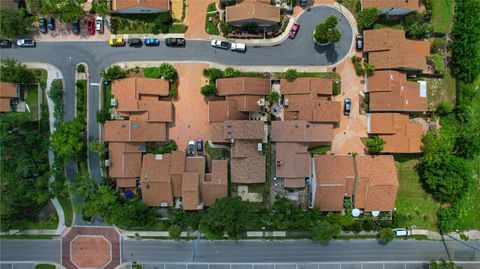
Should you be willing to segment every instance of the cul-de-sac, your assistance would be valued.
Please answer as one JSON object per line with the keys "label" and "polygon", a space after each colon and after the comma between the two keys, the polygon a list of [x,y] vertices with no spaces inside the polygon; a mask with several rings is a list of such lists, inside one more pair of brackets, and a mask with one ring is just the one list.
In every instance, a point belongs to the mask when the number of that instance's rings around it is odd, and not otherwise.
{"label": "cul-de-sac", "polygon": [[428,269],[480,269],[480,0],[0,0],[0,269]]}

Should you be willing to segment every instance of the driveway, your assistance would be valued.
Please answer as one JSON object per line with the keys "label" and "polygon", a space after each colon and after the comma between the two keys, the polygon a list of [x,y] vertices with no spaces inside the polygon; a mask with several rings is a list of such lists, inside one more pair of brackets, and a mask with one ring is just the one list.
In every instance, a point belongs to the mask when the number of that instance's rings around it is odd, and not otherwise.
{"label": "driveway", "polygon": [[169,125],[168,134],[169,138],[176,140],[179,150],[186,150],[187,145],[189,140],[203,139],[203,141],[207,141],[209,137],[208,110],[208,105],[204,98],[200,93],[200,89],[202,85],[202,73],[203,69],[208,67],[208,64],[192,63],[173,63],[178,72],[179,76],[178,93],[177,97],[174,101],[174,110],[175,120],[173,124]]}
{"label": "driveway", "polygon": [[186,19],[186,24],[188,25],[188,29],[184,36],[187,38],[209,38],[210,36],[205,30],[205,23],[207,8],[209,4],[213,2],[218,2],[215,0],[187,0]]}
{"label": "driveway", "polygon": [[367,118],[366,114],[362,115],[359,108],[360,100],[359,94],[363,90],[364,84],[364,79],[356,75],[353,65],[350,59],[347,59],[339,64],[336,71],[340,74],[342,86],[342,94],[334,99],[343,103],[346,98],[350,98],[352,101],[352,105],[351,112],[349,116],[342,115],[341,121],[338,128],[335,128],[334,131],[331,151],[336,154],[346,154],[350,152],[354,152],[363,155],[365,148],[360,138],[367,136]]}

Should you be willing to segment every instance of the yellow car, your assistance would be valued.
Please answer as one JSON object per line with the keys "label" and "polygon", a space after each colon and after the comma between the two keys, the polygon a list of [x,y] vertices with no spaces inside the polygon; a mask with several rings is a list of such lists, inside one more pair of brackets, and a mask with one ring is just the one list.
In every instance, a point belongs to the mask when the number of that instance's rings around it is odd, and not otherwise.
{"label": "yellow car", "polygon": [[112,46],[124,46],[125,44],[125,42],[123,38],[110,38],[109,41],[109,45]]}

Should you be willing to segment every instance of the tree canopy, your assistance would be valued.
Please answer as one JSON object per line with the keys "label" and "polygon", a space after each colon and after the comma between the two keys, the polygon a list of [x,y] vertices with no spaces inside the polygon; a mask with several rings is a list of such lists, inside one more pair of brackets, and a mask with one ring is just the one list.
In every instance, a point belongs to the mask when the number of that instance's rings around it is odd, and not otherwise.
{"label": "tree canopy", "polygon": [[368,138],[366,144],[369,151],[374,154],[379,153],[383,150],[383,146],[385,145],[385,141],[380,137],[377,135]]}
{"label": "tree canopy", "polygon": [[52,146],[55,150],[56,154],[61,158],[65,160],[70,157],[79,160],[84,149],[84,145],[83,141],[84,135],[84,125],[81,119],[76,118],[72,121],[65,122],[60,124],[52,135]]}
{"label": "tree canopy", "polygon": [[318,240],[326,243],[332,240],[335,236],[339,234],[341,230],[339,225],[330,222],[325,220],[322,220],[317,222],[314,226],[311,231],[311,239],[316,240]]}
{"label": "tree canopy", "polygon": [[123,70],[120,66],[116,65],[114,65],[101,72],[101,76],[105,79],[107,80],[111,80],[125,78],[127,75],[127,71]]}
{"label": "tree canopy", "polygon": [[167,80],[171,80],[171,79],[175,80],[177,77],[177,72],[175,68],[172,64],[168,63],[162,63],[159,67],[160,73],[163,78]]}
{"label": "tree canopy", "polygon": [[339,42],[341,38],[341,34],[339,30],[337,28],[338,23],[338,19],[337,17],[332,15],[332,16],[327,17],[325,21],[317,25],[313,36],[315,41],[322,44],[329,43],[335,43]]}
{"label": "tree canopy", "polygon": [[380,14],[379,10],[375,7],[371,7],[373,8],[365,8],[358,12],[356,17],[357,21],[358,28],[361,30],[370,29],[372,29],[374,25],[378,18],[379,18]]}
{"label": "tree canopy", "polygon": [[31,83],[37,81],[34,72],[30,70],[22,63],[10,58],[6,58],[1,60],[0,65],[0,81],[8,82],[21,83]]}
{"label": "tree canopy", "polygon": [[11,38],[23,37],[27,35],[29,30],[32,26],[30,25],[33,23],[34,17],[27,16],[25,10],[22,8],[23,12],[13,11],[13,10],[1,8],[0,11],[0,36],[4,37]]}

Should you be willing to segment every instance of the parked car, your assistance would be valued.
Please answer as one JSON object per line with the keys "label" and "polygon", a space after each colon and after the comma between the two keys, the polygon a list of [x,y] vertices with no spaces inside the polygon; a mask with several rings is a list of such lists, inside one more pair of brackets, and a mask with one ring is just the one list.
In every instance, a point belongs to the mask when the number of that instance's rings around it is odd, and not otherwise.
{"label": "parked car", "polygon": [[197,154],[199,155],[203,155],[203,140],[199,139],[198,141],[197,139]]}
{"label": "parked car", "polygon": [[356,48],[358,51],[362,51],[363,49],[363,36],[361,35],[357,35],[356,38]]}
{"label": "parked car", "polygon": [[49,30],[54,31],[55,29],[55,22],[54,18],[50,17],[48,17],[47,22],[47,26]]}
{"label": "parked car", "polygon": [[211,42],[211,46],[214,47],[224,49],[229,49],[230,45],[231,44],[225,41],[222,41],[214,39]]}
{"label": "parked car", "polygon": [[6,39],[0,39],[0,48],[10,48],[12,46],[12,42],[10,40]]}
{"label": "parked car", "polygon": [[34,40],[32,39],[19,39],[18,41],[17,39],[16,45],[20,47],[35,47],[36,44]]}
{"label": "parked car", "polygon": [[129,38],[128,41],[128,45],[131,47],[141,47],[143,43],[141,39],[139,38]]}
{"label": "parked car", "polygon": [[188,142],[187,151],[187,155],[190,156],[194,156],[195,154],[195,141],[191,140]]}
{"label": "parked car", "polygon": [[78,19],[74,21],[73,21],[71,26],[72,30],[72,33],[77,34],[81,33],[80,32],[80,23]]}
{"label": "parked car", "polygon": [[39,31],[44,34],[48,32],[47,25],[47,20],[43,17],[42,16],[39,20]]}
{"label": "parked car", "polygon": [[231,48],[232,52],[233,51],[245,52],[246,50],[246,45],[243,43],[232,43],[230,48]]}
{"label": "parked car", "polygon": [[149,39],[145,39],[144,42],[145,46],[159,46],[160,42],[158,39],[154,38],[147,38]]}
{"label": "parked car", "polygon": [[87,20],[87,24],[88,34],[90,35],[94,35],[95,33],[95,20],[92,18],[91,18]]}
{"label": "parked car", "polygon": [[124,46],[125,44],[125,40],[122,38],[110,38],[109,41],[109,45],[112,46]]}
{"label": "parked car", "polygon": [[165,41],[166,45],[172,47],[181,47],[185,46],[185,39],[183,38],[166,38]]}
{"label": "parked car", "polygon": [[391,230],[395,231],[394,232],[396,236],[405,236],[410,235],[410,232],[404,228],[396,228]]}
{"label": "parked car", "polygon": [[346,98],[345,100],[344,107],[344,113],[347,117],[350,113],[351,109],[351,100],[350,98]]}
{"label": "parked car", "polygon": [[101,17],[96,17],[95,22],[95,27],[97,32],[102,33],[104,32],[104,25],[103,18]]}
{"label": "parked car", "polygon": [[307,5],[308,1],[306,0],[300,0],[300,5],[301,7],[305,7]]}
{"label": "parked car", "polygon": [[289,37],[290,39],[294,39],[296,37],[297,33],[299,30],[300,29],[300,25],[299,24],[295,22],[292,28],[289,33]]}

